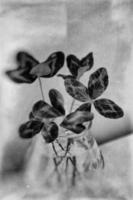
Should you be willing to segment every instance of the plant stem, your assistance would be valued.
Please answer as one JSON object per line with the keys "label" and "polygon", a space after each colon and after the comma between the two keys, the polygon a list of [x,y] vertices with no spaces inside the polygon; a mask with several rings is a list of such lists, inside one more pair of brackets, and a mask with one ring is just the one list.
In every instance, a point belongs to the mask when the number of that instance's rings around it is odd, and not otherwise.
{"label": "plant stem", "polygon": [[[70,107],[69,113],[71,113],[73,109],[75,103],[75,99],[73,99]],[[66,156],[69,150],[67,150],[71,148],[69,148],[72,142],[72,139],[70,143],[69,139],[68,138],[67,143],[67,147],[68,147],[66,151]]]}
{"label": "plant stem", "polygon": [[[67,142],[67,146],[64,157],[67,155],[68,152],[69,154],[70,146],[73,140],[71,139],[72,140],[68,139]],[[71,113],[75,102],[75,99],[73,99],[70,107],[69,113]]]}
{"label": "plant stem", "polygon": [[[30,175],[31,173],[33,177],[36,176],[37,172],[38,174],[39,167],[41,160],[42,152],[40,152],[40,145],[42,145],[41,142],[41,138],[37,136],[37,138],[35,138],[32,140],[32,144],[31,149],[32,154],[29,163],[30,161],[30,169],[31,167],[30,171]],[[44,96],[42,87],[42,83],[40,77],[38,77],[39,85],[41,92],[42,98],[44,101]],[[35,160],[37,161],[36,165],[33,167],[32,167],[34,164]]]}
{"label": "plant stem", "polygon": [[[44,92],[43,94],[43,89],[41,79],[38,75],[38,77],[39,85],[41,93],[42,99],[44,101],[45,101]],[[52,147],[54,152],[57,157],[58,157],[58,154],[55,147],[54,143],[52,141]]]}
{"label": "plant stem", "polygon": [[68,168],[68,164],[69,158],[67,156],[66,160],[65,173],[67,176]]}
{"label": "plant stem", "polygon": [[89,123],[88,128],[89,130],[92,126],[92,119]]}
{"label": "plant stem", "polygon": [[38,76],[38,78],[40,89],[43,101],[45,101],[45,99],[42,86],[41,78]]}
{"label": "plant stem", "polygon": [[73,161],[73,163],[74,167],[73,165],[72,178],[72,185],[75,186],[76,181],[75,183],[76,173],[76,157],[74,155],[72,159]]}
{"label": "plant stem", "polygon": [[[75,99],[73,99],[70,107],[69,113],[71,113],[73,109],[75,103]],[[80,77],[81,76],[77,77],[77,81],[79,81]],[[69,146],[71,144],[70,142]]]}
{"label": "plant stem", "polygon": [[54,152],[57,157],[58,157],[58,154],[55,147],[54,142],[52,142],[52,147]]}
{"label": "plant stem", "polygon": [[55,167],[55,171],[56,171],[58,178],[59,183],[61,181],[61,177],[58,169],[58,164],[56,160],[56,158],[53,158],[54,163]]}
{"label": "plant stem", "polygon": [[75,99],[73,99],[73,100],[70,107],[69,113],[71,113],[74,105],[75,103]]}
{"label": "plant stem", "polygon": [[64,151],[65,151],[64,147],[62,145],[58,140],[57,138],[56,141],[60,148]]}

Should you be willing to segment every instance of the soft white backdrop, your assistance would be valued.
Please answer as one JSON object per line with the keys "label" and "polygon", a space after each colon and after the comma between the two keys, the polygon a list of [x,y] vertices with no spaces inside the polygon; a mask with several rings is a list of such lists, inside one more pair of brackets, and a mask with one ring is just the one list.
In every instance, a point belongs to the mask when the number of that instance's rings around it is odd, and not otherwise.
{"label": "soft white backdrop", "polygon": [[[88,52],[93,51],[94,55],[94,67],[93,71],[99,67],[106,67],[109,74],[110,82],[108,90],[104,93],[103,97],[107,97],[113,100],[122,106],[125,112],[125,118],[118,120],[108,120],[95,113],[96,119],[94,123],[93,132],[97,138],[107,135],[127,134],[132,132],[133,108],[133,66],[133,16],[132,12],[133,8],[133,0],[75,0],[71,0],[63,1],[59,0],[31,1],[0,0],[0,79],[0,111],[1,115],[0,124],[1,128],[0,137],[0,170],[9,170],[21,162],[21,158],[30,143],[29,141],[25,142],[18,138],[17,131],[19,124],[27,119],[27,117],[33,103],[41,97],[37,80],[33,85],[16,85],[4,76],[5,69],[14,69],[16,65],[14,58],[16,51],[21,50],[26,50],[33,54],[38,59],[41,61],[45,60],[50,53],[60,50],[64,51],[66,55],[72,53],[76,55],[80,58],[86,55]],[[131,170],[132,162],[132,157],[131,153],[133,149],[133,137],[129,136],[107,144],[101,147],[105,156],[106,166],[105,171],[94,174],[90,172],[88,183],[88,189],[84,194],[96,197],[114,198],[116,197],[128,199],[132,196],[132,190],[133,182]],[[54,87],[60,90],[65,96],[67,95],[64,91],[63,82],[58,78],[43,80],[43,85],[46,95],[50,87]],[[8,152],[7,161],[3,161],[4,154],[9,144],[10,144],[12,151]],[[67,96],[66,109],[69,109],[71,98]],[[82,81],[87,83],[89,74],[86,74]],[[61,72],[69,72],[65,67]],[[17,161],[13,158],[12,154],[15,154]],[[4,190],[0,189],[2,195]],[[10,192],[10,184],[8,188]]]}

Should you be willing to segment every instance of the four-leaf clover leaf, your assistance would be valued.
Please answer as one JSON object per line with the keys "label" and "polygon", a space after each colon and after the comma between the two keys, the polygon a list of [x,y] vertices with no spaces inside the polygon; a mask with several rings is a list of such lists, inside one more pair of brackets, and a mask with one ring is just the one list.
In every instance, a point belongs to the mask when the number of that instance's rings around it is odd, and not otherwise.
{"label": "four-leaf clover leaf", "polygon": [[92,112],[91,114],[91,104],[88,103],[84,104],[80,106],[73,112],[72,112],[66,116],[60,125],[62,125],[60,126],[77,134],[78,134],[84,131],[86,127],[85,126],[83,123],[93,120],[94,116]]}
{"label": "four-leaf clover leaf", "polygon": [[5,72],[8,77],[14,82],[17,83],[33,83],[36,79],[37,77],[35,75],[31,75],[30,72],[32,68],[38,64],[39,64],[39,61],[34,58],[33,56],[26,52],[20,51],[22,52],[18,52],[16,56],[16,61],[18,66],[17,68],[12,70],[8,70]]}
{"label": "four-leaf clover leaf", "polygon": [[90,53],[89,53],[84,57],[80,60],[74,55],[71,54],[67,56],[67,66],[72,75],[73,76],[77,79],[79,79],[84,73],[92,68],[94,63],[93,54],[91,51]]}
{"label": "four-leaf clover leaf", "polygon": [[58,137],[58,125],[53,121],[58,117],[65,115],[64,102],[64,100],[62,95],[59,91],[55,89],[51,89],[49,92],[49,96],[52,106],[42,100],[39,101],[34,104],[32,110],[29,115],[29,121],[25,123],[20,126],[19,131],[20,137],[25,138],[30,138],[36,135],[37,134],[41,131],[43,137],[47,143],[51,143],[52,142]]}
{"label": "four-leaf clover leaf", "polygon": [[90,76],[88,84],[88,87],[87,87],[83,84],[77,80],[72,76],[68,75],[69,76],[59,74],[58,76],[60,76],[64,79],[64,83],[67,93],[75,99],[81,102],[88,102],[92,104],[93,102],[94,106],[99,113],[105,117],[115,119],[122,117],[123,117],[124,114],[122,109],[114,102],[112,100],[106,99],[102,99],[94,100],[97,98],[103,94],[103,93],[106,89],[109,83],[107,70],[104,68],[100,68],[93,73]]}
{"label": "four-leaf clover leaf", "polygon": [[65,57],[63,52],[60,51],[52,53],[45,61],[41,63],[33,57],[33,56],[26,52],[25,52],[22,51],[17,53],[16,58],[17,63],[18,67],[17,68],[12,70],[8,70],[5,72],[6,74],[13,82],[18,83],[32,83],[36,80],[38,76],[41,77],[49,78],[54,76],[63,66]]}

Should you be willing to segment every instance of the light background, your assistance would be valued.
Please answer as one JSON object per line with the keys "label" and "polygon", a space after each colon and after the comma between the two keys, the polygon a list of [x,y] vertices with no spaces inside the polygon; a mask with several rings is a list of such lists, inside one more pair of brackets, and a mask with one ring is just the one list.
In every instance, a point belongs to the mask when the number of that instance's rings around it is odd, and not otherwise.
{"label": "light background", "polygon": [[[5,69],[14,69],[16,66],[14,58],[16,51],[21,50],[27,50],[41,61],[45,60],[52,52],[60,50],[65,52],[66,55],[71,53],[77,55],[80,59],[92,50],[94,54],[94,67],[91,73],[99,67],[106,67],[108,71],[110,84],[107,90],[102,97],[107,97],[113,100],[121,106],[125,112],[125,118],[117,120],[109,120],[102,117],[97,113],[94,112],[96,118],[92,130],[94,135],[98,138],[108,135],[113,135],[128,134],[132,132],[133,108],[133,78],[132,80],[133,72],[133,16],[132,12],[133,8],[133,0],[122,0],[70,0],[66,1],[60,0],[30,1],[0,0],[0,70],[1,74],[0,79],[0,111],[1,115],[0,124],[1,128],[0,137],[0,169],[4,174],[15,166],[17,168],[21,162],[21,158],[30,144],[30,141],[25,142],[18,138],[17,131],[19,124],[28,119],[28,114],[33,103],[41,98],[38,83],[37,81],[31,85],[18,85],[11,82],[4,75]],[[95,173],[88,174],[88,187],[84,192],[85,196],[110,198],[130,199],[133,195],[132,192],[133,182],[131,170],[132,166],[132,157],[131,153],[133,149],[133,137],[130,136],[105,144],[101,148],[105,157],[106,167],[104,171]],[[57,77],[52,79],[43,80],[43,87],[46,94],[50,88],[54,87],[60,90],[67,98],[66,105],[66,109],[70,108],[71,97],[67,96],[64,90],[63,81]],[[82,80],[86,85],[90,74],[86,74]],[[68,73],[68,69],[64,67],[60,72]],[[12,192],[12,188],[9,183],[8,190]],[[2,196],[5,191],[4,189],[0,189]],[[14,153],[16,159],[13,158]]]}

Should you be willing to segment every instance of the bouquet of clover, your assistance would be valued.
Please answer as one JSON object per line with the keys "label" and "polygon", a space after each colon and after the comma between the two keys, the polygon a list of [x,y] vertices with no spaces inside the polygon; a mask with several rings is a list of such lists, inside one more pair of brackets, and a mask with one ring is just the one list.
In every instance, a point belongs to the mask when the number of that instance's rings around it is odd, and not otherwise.
{"label": "bouquet of clover", "polygon": [[[46,144],[51,145],[54,153],[53,159],[55,167],[55,171],[60,175],[60,170],[62,170],[62,166],[65,166],[64,170],[67,172],[69,163],[71,163],[73,168],[72,175],[72,183],[75,184],[75,175],[80,173],[79,168],[78,170],[77,155],[73,151],[74,146],[85,149],[86,155],[82,165],[84,172],[92,169],[96,169],[100,167],[104,168],[104,159],[101,151],[98,146],[98,145],[90,130],[94,119],[94,115],[91,110],[92,104],[98,112],[103,116],[107,118],[117,119],[124,116],[123,110],[115,103],[112,100],[104,98],[99,98],[107,88],[109,81],[107,70],[103,67],[98,69],[90,75],[87,87],[79,81],[80,77],[82,76],[93,67],[94,63],[93,53],[92,52],[88,54],[80,60],[75,55],[68,55],[66,59],[67,66],[71,74],[67,75],[63,74],[59,74],[56,76],[64,78],[64,85],[67,93],[73,98],[69,112],[67,115],[64,107],[64,99],[62,94],[56,89],[51,89],[48,93],[51,105],[46,102],[44,96],[42,85],[41,78],[52,78],[64,66],[65,56],[63,52],[59,51],[51,54],[45,61],[40,63],[32,56],[26,52],[17,52],[16,59],[18,65],[17,69],[6,71],[7,76],[16,83],[24,83],[31,84],[38,78],[42,95],[42,100],[37,101],[33,106],[29,116],[29,120],[19,126],[19,134],[21,138],[28,139],[35,137],[40,132]],[[80,106],[73,111],[75,101],[83,102]]]}

